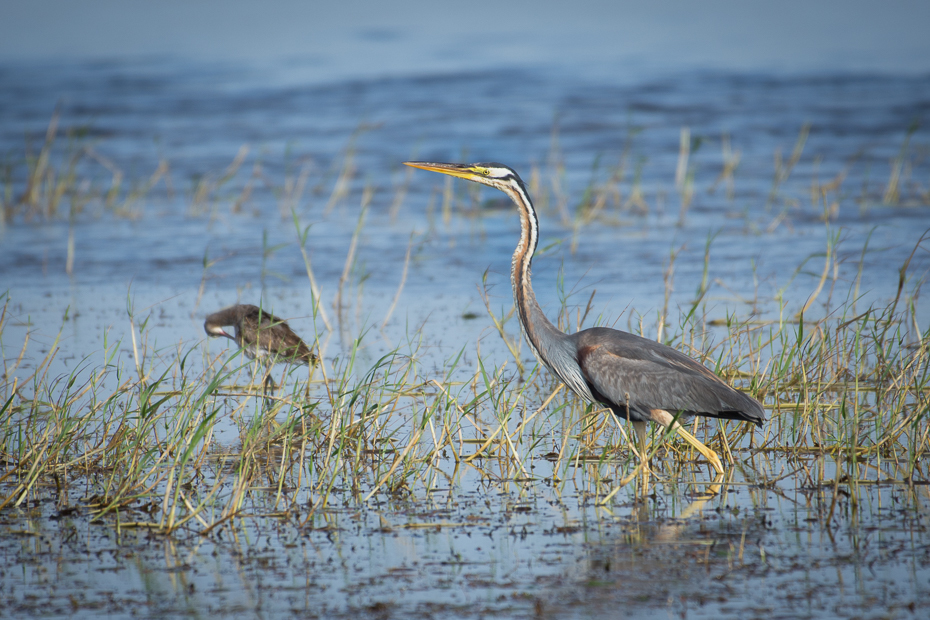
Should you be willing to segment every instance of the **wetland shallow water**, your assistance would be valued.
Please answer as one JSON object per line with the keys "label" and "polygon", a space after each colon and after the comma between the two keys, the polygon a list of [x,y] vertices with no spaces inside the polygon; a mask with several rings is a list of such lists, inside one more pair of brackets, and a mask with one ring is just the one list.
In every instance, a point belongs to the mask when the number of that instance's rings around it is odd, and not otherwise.
{"label": "wetland shallow water", "polygon": [[[930,261],[920,238],[930,221],[929,81],[924,77],[832,75],[798,77],[706,72],[627,83],[521,69],[282,87],[226,68],[155,62],[2,67],[0,149],[6,158],[8,197],[23,191],[27,167],[14,162],[38,157],[51,118],[58,124],[49,160],[65,175],[72,155],[79,183],[49,212],[15,212],[3,225],[0,257],[9,313],[2,335],[5,392],[40,368],[47,376],[85,375],[104,363],[133,368],[135,328],[154,370],[173,366],[190,349],[189,365],[204,368],[233,352],[202,334],[203,315],[227,304],[263,302],[308,339],[317,332],[328,368],[355,354],[360,376],[390,350],[414,351],[427,376],[469,378],[480,359],[500,367],[510,355],[492,326],[479,292],[486,270],[493,312],[505,315],[511,305],[508,267],[519,224],[503,197],[402,168],[405,159],[500,160],[520,171],[539,203],[542,235],[534,273],[535,290],[551,317],[564,306],[572,326],[593,297],[591,320],[655,337],[664,304],[675,327],[702,281],[709,239],[708,288],[700,309],[710,342],[725,339],[727,317],[825,316],[855,299],[860,312],[896,297],[899,271],[911,254],[909,288],[925,277]],[[94,521],[94,480],[48,489],[0,512],[1,604],[11,615],[276,615],[351,617],[599,617],[618,613],[635,617],[921,617],[929,590],[926,465],[909,469],[893,458],[864,464],[861,484],[845,456],[741,451],[722,484],[704,467],[661,466],[649,494],[597,506],[602,490],[584,463],[555,468],[548,456],[566,442],[555,424],[520,476],[511,466],[479,458],[478,467],[443,461],[431,483],[360,501],[370,490],[338,486],[312,518],[274,514],[282,488],[255,489],[250,519],[207,536],[194,529],[163,535],[137,525],[158,508],[145,505]],[[299,222],[331,331],[311,315],[311,292],[294,218]],[[247,421],[241,412],[216,418],[215,442],[232,452]],[[918,340],[930,317],[914,293],[912,340]],[[278,369],[286,390],[306,377]],[[526,394],[525,409],[535,410],[546,395]],[[525,346],[519,354],[530,369],[535,362]],[[511,363],[500,375],[518,382]],[[345,267],[356,229],[356,255]],[[755,430],[762,445],[773,431]]]}

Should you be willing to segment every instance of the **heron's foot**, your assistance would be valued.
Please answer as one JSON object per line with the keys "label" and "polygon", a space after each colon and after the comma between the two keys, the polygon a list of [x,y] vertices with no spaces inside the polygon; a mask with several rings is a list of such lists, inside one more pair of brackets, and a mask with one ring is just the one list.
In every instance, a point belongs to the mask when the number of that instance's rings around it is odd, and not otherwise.
{"label": "heron's foot", "polygon": [[712,465],[718,474],[724,474],[724,469],[722,463],[716,453],[705,445],[679,425],[676,425],[675,431],[688,443],[704,456]]}
{"label": "heron's foot", "polygon": [[707,459],[715,469],[718,474],[724,473],[724,468],[717,454],[689,433],[677,422],[676,417],[667,411],[660,409],[653,409],[649,412],[652,420],[667,428],[671,428],[677,432],[683,439],[693,447]]}

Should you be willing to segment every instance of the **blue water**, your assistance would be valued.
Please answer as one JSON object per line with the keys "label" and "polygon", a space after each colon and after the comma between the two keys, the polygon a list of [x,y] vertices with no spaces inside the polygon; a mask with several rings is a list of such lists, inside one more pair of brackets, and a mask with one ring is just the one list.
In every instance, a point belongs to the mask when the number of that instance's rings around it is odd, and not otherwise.
{"label": "blue water", "polygon": [[[325,293],[338,281],[363,194],[370,191],[370,205],[357,256],[369,291],[393,294],[411,232],[418,234],[401,309],[437,293],[475,298],[474,285],[487,267],[504,296],[518,222],[503,204],[474,218],[476,201],[500,201],[501,196],[458,185],[451,220],[427,214],[430,196],[444,188],[445,178],[401,168],[405,159],[502,161],[530,180],[534,166],[541,175],[541,253],[534,275],[540,300],[551,305],[560,268],[569,287],[596,287],[603,307],[651,312],[663,297],[662,275],[670,250],[683,248],[675,266],[678,293],[686,300],[701,272],[705,240],[715,233],[709,273],[730,290],[712,289],[713,296],[750,295],[759,280],[761,296],[771,297],[806,258],[825,251],[827,238],[840,236],[841,280],[850,281],[869,236],[862,290],[879,298],[894,294],[893,276],[910,253],[927,223],[926,129],[918,128],[904,154],[900,198],[896,204],[883,204],[884,192],[910,127],[930,112],[930,81],[923,78],[833,75],[793,78],[727,73],[688,74],[626,86],[534,71],[496,71],[281,88],[235,88],[240,74],[207,66],[151,62],[142,64],[102,64],[4,68],[2,73],[0,151],[10,163],[7,186],[15,199],[25,185],[24,155],[37,153],[56,105],[61,118],[51,160],[59,165],[85,148],[77,167],[92,197],[74,220],[74,276],[64,275],[69,220],[13,217],[2,234],[6,285],[18,293],[133,282],[137,291],[156,285],[177,292],[199,288],[205,258],[216,260],[206,292],[262,286],[261,269],[281,275],[266,286],[300,292],[308,286],[296,248],[291,206],[311,230],[307,246]],[[571,253],[574,213],[589,185],[601,186],[624,161],[618,204],[612,194],[598,223],[577,230],[583,242]],[[683,217],[675,177],[682,128],[688,128],[697,147],[688,160],[695,196]],[[777,153],[787,162],[804,126],[811,128],[797,165],[772,195]],[[723,136],[740,157],[729,196],[721,175]],[[352,151],[352,175],[345,195],[334,205],[329,203],[348,149]],[[812,198],[812,184],[828,182],[843,174],[839,189],[827,193],[831,214]],[[119,169],[124,181],[109,209],[98,196],[112,187],[113,174],[101,161]],[[813,266],[793,282],[799,288],[787,303],[797,305],[821,267]],[[296,202],[286,202],[280,190],[306,172],[305,190]],[[127,194],[150,179],[162,160],[168,171],[139,199]],[[241,148],[249,149],[235,175],[214,188]],[[637,175],[646,210],[629,203]],[[196,183],[205,178],[211,190],[195,202]],[[927,261],[919,251],[911,268],[919,274]],[[264,247],[290,244],[261,259]],[[435,195],[434,212],[441,210],[442,193]],[[553,195],[552,178],[560,184],[561,197]],[[249,185],[248,200],[235,206]]]}
{"label": "blue water", "polygon": [[[368,209],[343,293],[346,330],[336,328],[324,357],[328,364],[349,347],[352,336],[373,325],[362,360],[371,362],[422,326],[425,365],[442,373],[443,363],[464,346],[471,357],[480,339],[482,356],[502,364],[508,354],[490,329],[477,288],[486,270],[496,312],[509,310],[509,261],[520,223],[505,201],[459,182],[444,210],[446,179],[401,166],[404,160],[503,161],[531,181],[540,211],[540,252],[534,265],[534,284],[542,305],[552,317],[561,305],[583,310],[595,288],[593,314],[603,323],[655,335],[671,252],[675,251],[671,325],[689,307],[703,275],[705,243],[712,236],[705,318],[787,316],[803,307],[820,280],[827,243],[836,242],[828,283],[809,311],[815,317],[837,308],[852,293],[861,266],[860,307],[885,303],[897,293],[899,270],[930,225],[930,82],[925,76],[838,72],[790,74],[746,70],[665,71],[660,77],[612,76],[536,66],[301,81],[263,76],[259,66],[163,59],[93,62],[33,61],[0,65],[1,152],[6,206],[13,213],[0,232],[1,287],[9,292],[10,321],[3,330],[2,358],[14,361],[28,331],[31,344],[17,373],[26,377],[41,361],[64,324],[54,373],[103,362],[105,346],[122,339],[120,360],[131,366],[129,306],[138,322],[148,316],[149,349],[172,360],[172,347],[205,346],[215,356],[226,343],[201,344],[203,315],[233,302],[269,303],[298,333],[328,335],[310,314],[309,286],[292,216],[310,226],[306,245],[326,310],[335,323],[333,304],[363,201]],[[235,610],[351,614],[387,600],[400,614],[433,610],[446,618],[483,609],[509,618],[531,615],[535,597],[545,608],[584,618],[627,606],[636,614],[710,615],[732,611],[794,615],[852,615],[863,604],[909,614],[907,605],[927,594],[926,550],[914,541],[923,518],[883,521],[890,502],[921,514],[926,508],[925,488],[901,496],[898,490],[864,489],[859,496],[873,508],[849,510],[838,531],[823,526],[822,496],[799,488],[793,479],[774,489],[735,487],[694,520],[675,521],[683,510],[661,487],[651,510],[619,505],[613,514],[587,505],[583,487],[555,493],[539,484],[492,487],[474,474],[450,482],[452,508],[435,513],[454,523],[478,516],[479,524],[440,532],[400,529],[410,514],[350,509],[329,513],[333,530],[300,534],[283,524],[272,542],[267,536],[272,573],[235,567],[236,544],[190,542],[154,558],[115,562],[112,575],[61,575],[72,590],[118,590],[129,600],[147,588],[187,593],[185,581],[151,573],[176,565],[206,594],[176,602],[164,613],[210,605]],[[55,109],[60,115],[50,160],[57,171],[77,155],[76,174],[87,182],[64,198],[56,215],[28,214],[15,204],[26,183],[26,159],[37,156]],[[5,548],[8,558],[37,553],[46,569],[29,569],[11,587],[14,598],[43,581],[53,563],[42,543]],[[694,196],[684,209],[676,181],[682,127],[692,136],[687,168]],[[587,188],[608,188],[607,202],[593,222],[578,219]],[[930,260],[924,244],[912,256],[908,292],[926,275]],[[804,130],[810,128],[792,172],[775,184],[777,158],[786,162]],[[730,180],[717,181],[724,168],[724,135],[740,159]],[[379,329],[400,284],[408,244],[412,244],[409,272],[393,314]],[[264,599],[261,584],[300,590],[299,597]],[[901,192],[886,205],[886,189],[897,165]],[[924,331],[930,317],[918,297],[915,323]],[[109,205],[104,198],[118,169],[123,180]],[[74,237],[74,269],[65,273],[69,231]],[[332,199],[343,170],[350,170],[344,195]],[[167,173],[134,198],[165,161]],[[521,502],[534,503],[532,516],[512,511]],[[220,183],[242,147],[240,166]],[[87,535],[89,549],[112,544]],[[226,421],[224,441],[234,442],[234,427]],[[877,560],[884,576],[867,575]],[[759,466],[777,476],[780,463]]]}

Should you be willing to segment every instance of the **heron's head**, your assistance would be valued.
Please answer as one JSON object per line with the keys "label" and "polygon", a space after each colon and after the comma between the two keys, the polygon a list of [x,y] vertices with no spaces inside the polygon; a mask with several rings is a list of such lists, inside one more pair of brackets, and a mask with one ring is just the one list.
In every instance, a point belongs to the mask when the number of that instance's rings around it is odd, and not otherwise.
{"label": "heron's head", "polygon": [[222,337],[232,338],[232,336],[223,329],[223,326],[215,323],[211,323],[208,319],[204,324],[204,328],[209,337],[217,337],[224,336]]}
{"label": "heron's head", "polygon": [[463,164],[408,161],[405,165],[417,168],[436,172],[476,182],[505,191],[514,184],[523,185],[522,181],[517,173],[509,167],[499,163],[483,163]]}
{"label": "heron's head", "polygon": [[204,328],[209,337],[226,337],[234,340],[235,338],[223,329],[226,326],[230,326],[237,325],[241,319],[245,306],[235,305],[213,313],[207,316],[204,323]]}

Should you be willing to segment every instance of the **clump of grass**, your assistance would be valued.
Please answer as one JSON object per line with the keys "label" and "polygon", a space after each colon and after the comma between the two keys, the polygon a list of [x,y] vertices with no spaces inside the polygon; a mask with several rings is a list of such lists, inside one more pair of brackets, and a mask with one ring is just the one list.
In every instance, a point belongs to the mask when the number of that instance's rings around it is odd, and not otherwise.
{"label": "clump of grass", "polygon": [[126,189],[125,174],[119,164],[98,151],[88,137],[88,127],[79,125],[61,129],[61,115],[57,108],[51,118],[38,153],[33,153],[29,144],[24,158],[8,160],[3,180],[3,190],[0,194],[0,212],[6,222],[18,219],[33,221],[57,220],[65,216],[73,223],[75,219],[96,208],[98,212],[110,212],[120,217],[139,218],[139,200],[147,195],[159,182],[163,182],[169,195],[174,195],[168,162],[162,159],[148,178]]}

